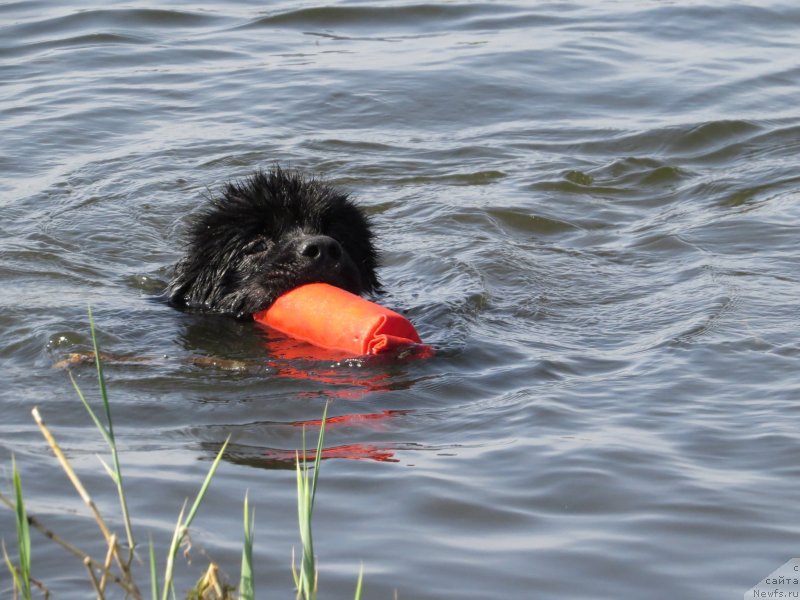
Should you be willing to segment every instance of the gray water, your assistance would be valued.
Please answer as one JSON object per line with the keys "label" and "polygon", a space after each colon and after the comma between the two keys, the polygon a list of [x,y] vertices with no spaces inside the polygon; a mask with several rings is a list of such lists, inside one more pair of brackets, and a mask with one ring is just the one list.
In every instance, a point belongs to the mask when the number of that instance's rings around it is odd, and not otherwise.
{"label": "gray water", "polygon": [[[241,504],[247,490],[255,507],[258,598],[291,598],[290,549],[298,547],[293,462],[304,422],[319,419],[327,401],[331,415],[378,415],[329,426],[314,519],[321,598],[351,598],[360,564],[365,568],[365,598],[585,598],[589,599],[740,598],[746,590],[800,551],[800,380],[798,223],[800,213],[800,7],[794,2],[375,2],[128,2],[119,6],[41,0],[0,4],[0,291],[1,361],[0,491],[11,494],[10,455],[16,456],[30,512],[79,547],[104,555],[97,528],[51,455],[29,413],[37,405],[113,527],[121,533],[115,490],[94,455],[107,452],[57,361],[91,348],[86,306],[91,304],[104,351],[130,360],[110,361],[106,370],[133,520],[143,547],[152,534],[161,564],[182,500],[193,495],[226,436],[233,440],[192,530],[192,564],[179,563],[178,590],[188,589],[212,559],[236,582],[241,552]],[[224,182],[276,163],[323,175],[352,193],[373,217],[383,255],[381,304],[403,311],[438,354],[421,361],[273,361],[266,333],[250,323],[177,313],[158,296],[177,258],[187,218]],[[59,598],[93,597],[81,562],[33,532],[33,573]],[[0,506],[0,534],[13,555],[16,535],[12,512]],[[92,402],[99,398],[90,364],[71,368]],[[197,363],[197,357],[243,361],[244,371]],[[10,576],[1,572],[0,595],[10,598]]]}

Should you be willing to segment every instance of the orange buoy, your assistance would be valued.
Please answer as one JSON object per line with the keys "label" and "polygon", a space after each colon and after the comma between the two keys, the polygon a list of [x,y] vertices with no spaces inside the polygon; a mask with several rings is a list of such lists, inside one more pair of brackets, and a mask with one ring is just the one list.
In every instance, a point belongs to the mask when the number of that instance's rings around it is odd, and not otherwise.
{"label": "orange buoy", "polygon": [[[253,315],[254,320],[277,330],[287,335],[327,349],[342,351],[357,355],[375,355],[406,346],[423,344],[412,323],[400,314],[341,289],[324,283],[313,283],[298,287],[283,294],[267,309]],[[433,352],[426,347],[428,355]]]}

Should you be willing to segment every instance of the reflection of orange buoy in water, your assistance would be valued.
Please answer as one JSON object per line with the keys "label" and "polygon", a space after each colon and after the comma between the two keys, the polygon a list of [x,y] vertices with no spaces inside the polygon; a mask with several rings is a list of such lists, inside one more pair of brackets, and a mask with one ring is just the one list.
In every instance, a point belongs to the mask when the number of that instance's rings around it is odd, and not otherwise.
{"label": "reflection of orange buoy in water", "polygon": [[283,294],[268,309],[253,315],[254,320],[288,335],[322,348],[341,351],[351,356],[375,355],[417,345],[425,356],[432,356],[433,350],[428,346],[424,346],[413,325],[402,315],[339,288],[324,283],[314,283],[301,286]]}
{"label": "reflection of orange buoy in water", "polygon": [[[394,453],[389,449],[367,444],[347,444],[323,449],[321,459],[340,458],[355,460],[372,460],[380,462],[399,462],[399,459],[394,458]],[[295,452],[286,450],[269,449],[264,453],[264,457],[269,460],[285,461],[293,463],[297,456]],[[305,460],[312,461],[316,458],[316,451],[308,451],[305,456]]]}
{"label": "reflection of orange buoy in water", "polygon": [[361,364],[357,359],[354,363],[345,359],[339,352],[315,347],[291,338],[282,337],[269,339],[264,346],[271,357],[268,364],[276,376],[325,384],[325,388],[298,394],[299,395],[318,395],[351,400],[357,400],[369,393],[389,390],[391,379],[386,372],[369,372],[359,368]]}
{"label": "reflection of orange buoy in water", "polygon": [[[279,338],[272,336],[266,342],[266,348],[272,357],[269,363],[276,376],[307,380],[326,384],[313,391],[301,392],[297,395],[324,396],[347,400],[359,400],[369,393],[393,390],[401,387],[386,371],[363,368],[375,360],[382,362],[378,357],[351,359],[341,352],[316,347],[294,339],[286,338],[279,334]],[[392,450],[374,445],[357,443],[324,448],[321,459],[338,458],[357,460],[373,460],[381,462],[398,462]],[[346,427],[350,426],[381,430],[389,419],[410,413],[410,410],[392,410],[388,409],[374,413],[353,413],[327,417],[325,423],[326,428]],[[294,464],[295,450],[265,449],[262,458],[269,462]],[[319,418],[286,423],[292,427],[318,428],[323,424]],[[311,452],[309,460],[313,460],[315,453]]]}
{"label": "reflection of orange buoy in water", "polygon": [[[378,423],[394,417],[408,414],[412,411],[406,410],[385,410],[378,413],[354,414],[348,414],[330,417],[326,418],[325,423],[326,429],[338,426],[348,426],[369,423]],[[323,424],[321,419],[297,421],[291,423],[292,426],[299,427],[319,427]]]}
{"label": "reflection of orange buoy in water", "polygon": [[362,397],[367,392],[389,390],[389,376],[386,372],[368,373],[360,368],[363,359],[350,359],[342,352],[317,347],[279,333],[278,337],[272,336],[265,342],[265,347],[270,357],[268,364],[277,376],[303,380],[309,380],[343,387],[335,391],[324,391],[325,395],[354,399]]}

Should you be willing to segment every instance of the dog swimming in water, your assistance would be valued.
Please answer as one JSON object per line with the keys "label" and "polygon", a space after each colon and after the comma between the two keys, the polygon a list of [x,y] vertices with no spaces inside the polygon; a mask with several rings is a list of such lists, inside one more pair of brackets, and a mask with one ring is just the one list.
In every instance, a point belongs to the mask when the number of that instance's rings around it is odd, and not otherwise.
{"label": "dog swimming in water", "polygon": [[298,171],[286,171],[276,166],[266,171],[258,171],[244,180],[228,183],[189,224],[185,255],[176,265],[167,292],[169,304],[182,310],[227,314],[243,319],[269,307],[281,294],[301,285],[319,282],[329,284],[359,295],[377,291],[381,286],[377,275],[378,257],[370,224],[366,214],[344,193],[322,179],[307,176]]}

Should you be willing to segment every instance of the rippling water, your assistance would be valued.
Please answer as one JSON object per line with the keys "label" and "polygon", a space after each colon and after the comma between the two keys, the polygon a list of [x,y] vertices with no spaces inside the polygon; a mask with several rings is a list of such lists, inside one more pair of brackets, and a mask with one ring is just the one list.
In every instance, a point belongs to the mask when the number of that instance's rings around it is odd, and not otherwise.
{"label": "rippling water", "polygon": [[[290,547],[297,545],[292,460],[304,423],[319,418],[326,400],[333,416],[362,415],[330,426],[315,520],[322,595],[348,597],[363,561],[368,598],[586,598],[740,598],[741,593],[800,551],[800,381],[798,223],[800,216],[800,8],[791,2],[384,3],[380,2],[178,2],[170,8],[143,0],[114,7],[43,0],[0,4],[0,253],[3,395],[0,428],[0,490],[8,494],[10,455],[16,454],[31,512],[74,543],[103,554],[91,522],[33,425],[29,410],[37,404],[105,512],[114,513],[116,498],[94,455],[105,450],[56,362],[90,347],[85,307],[91,302],[105,351],[146,361],[109,363],[107,371],[135,524],[164,548],[183,497],[193,495],[214,453],[229,433],[233,443],[193,529],[194,562],[181,571],[180,590],[197,580],[205,552],[234,579],[239,575],[241,501],[247,489],[255,504],[259,598],[291,596]],[[177,313],[158,299],[188,218],[222,182],[275,162],[325,175],[354,194],[374,218],[383,254],[384,305],[404,311],[439,353],[431,360],[406,363],[272,360],[266,334],[251,324]],[[83,566],[36,534],[32,570],[59,598],[89,595]],[[241,360],[251,366],[239,371],[192,363],[197,356]],[[0,511],[0,535],[13,547],[13,514]],[[96,402],[91,367],[72,369]]]}

